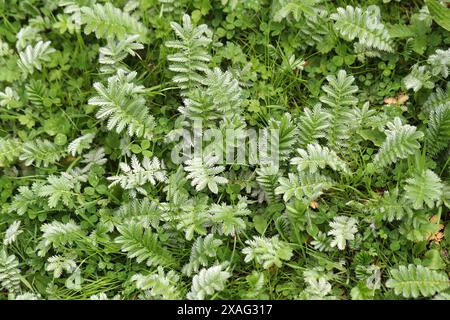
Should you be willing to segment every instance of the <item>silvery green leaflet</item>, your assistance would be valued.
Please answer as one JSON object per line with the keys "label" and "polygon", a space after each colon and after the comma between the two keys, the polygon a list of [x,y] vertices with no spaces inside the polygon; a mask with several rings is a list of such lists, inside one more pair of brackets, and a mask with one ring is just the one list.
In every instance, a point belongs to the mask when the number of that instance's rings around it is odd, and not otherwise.
{"label": "silvery green leaflet", "polygon": [[449,299],[450,191],[450,89],[448,85],[450,62],[450,2],[437,0],[416,1],[388,0],[354,1],[292,0],[141,0],[117,1],[73,0],[0,0],[0,299]]}

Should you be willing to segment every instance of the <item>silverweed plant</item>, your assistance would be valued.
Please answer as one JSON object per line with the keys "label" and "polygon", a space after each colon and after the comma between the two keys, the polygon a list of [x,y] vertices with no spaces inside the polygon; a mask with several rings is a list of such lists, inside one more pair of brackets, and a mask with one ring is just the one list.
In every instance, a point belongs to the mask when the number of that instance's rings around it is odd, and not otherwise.
{"label": "silverweed plant", "polygon": [[389,1],[263,0],[0,0],[0,299],[299,299],[450,299],[450,84],[450,2],[446,0]]}

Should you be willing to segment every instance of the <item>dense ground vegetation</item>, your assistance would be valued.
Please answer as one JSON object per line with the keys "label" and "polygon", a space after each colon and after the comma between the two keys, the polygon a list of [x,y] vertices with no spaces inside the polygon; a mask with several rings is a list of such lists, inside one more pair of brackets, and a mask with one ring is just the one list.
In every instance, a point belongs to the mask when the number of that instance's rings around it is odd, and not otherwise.
{"label": "dense ground vegetation", "polygon": [[[449,299],[450,189],[450,89],[448,79],[450,64],[450,11],[448,1],[392,0],[346,1],[300,0],[72,0],[0,0],[0,299],[399,299],[410,298]],[[176,162],[172,156],[182,132],[201,120],[204,130],[255,129],[267,134],[273,128],[278,134],[279,166],[258,162],[243,163],[215,162],[215,154],[206,152]]]}

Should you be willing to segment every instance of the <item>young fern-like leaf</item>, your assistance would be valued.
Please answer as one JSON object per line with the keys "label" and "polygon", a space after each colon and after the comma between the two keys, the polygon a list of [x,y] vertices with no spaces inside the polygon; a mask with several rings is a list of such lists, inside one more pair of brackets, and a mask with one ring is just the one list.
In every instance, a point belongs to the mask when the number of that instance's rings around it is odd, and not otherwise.
{"label": "young fern-like leaf", "polygon": [[209,54],[207,48],[212,41],[211,37],[211,33],[206,24],[194,26],[189,15],[184,14],[182,18],[183,22],[182,26],[175,22],[171,22],[171,26],[176,35],[180,39],[165,42],[166,47],[174,49],[178,52],[168,55],[167,59],[171,62],[168,69],[177,73],[172,79],[180,88],[184,92],[203,82],[202,74],[209,70],[207,63],[212,59]]}
{"label": "young fern-like leaf", "polygon": [[278,136],[277,142],[278,146],[278,152],[280,160],[287,159],[297,143],[298,130],[293,122],[290,114],[285,113],[280,120],[271,119],[269,122],[268,131],[273,130],[273,132],[278,132],[275,134],[275,138]]}
{"label": "young fern-like leaf", "polygon": [[54,164],[62,157],[64,153],[58,146],[51,142],[45,139],[39,139],[31,140],[24,143],[22,151],[19,157],[19,160],[24,161],[25,165],[28,166],[32,165],[34,163],[35,166],[41,166],[48,167],[49,164]]}
{"label": "young fern-like leaf", "polygon": [[81,154],[84,149],[89,148],[90,145],[95,137],[95,134],[92,133],[88,133],[77,138],[71,142],[69,144],[67,149],[68,153],[74,156],[77,154]]}
{"label": "young fern-like leaf", "polygon": [[4,235],[3,242],[4,246],[6,246],[10,245],[16,241],[18,236],[24,231],[20,229],[21,221],[17,220],[12,223],[9,226],[6,230]]}
{"label": "young fern-like leaf", "polygon": [[108,38],[106,46],[100,47],[99,52],[99,63],[102,64],[101,71],[104,73],[115,73],[115,69],[116,70],[120,68],[126,69],[126,66],[121,62],[129,55],[134,57],[135,56],[140,57],[136,52],[137,50],[141,50],[145,47],[139,42],[137,42],[140,36],[138,35],[131,35],[122,40],[116,40],[113,38]]}
{"label": "young fern-like leaf", "polygon": [[407,90],[411,89],[415,92],[419,91],[422,87],[430,89],[434,88],[434,83],[431,79],[432,75],[427,66],[420,66],[417,64],[412,67],[411,71],[405,78],[404,76],[403,82]]}
{"label": "young fern-like leaf", "polygon": [[43,233],[42,237],[46,244],[51,244],[56,247],[67,244],[71,244],[78,239],[79,235],[81,234],[81,230],[80,226],[76,224],[73,220],[69,220],[66,224],[58,221],[54,221],[50,223],[42,225],[41,230]]}
{"label": "young fern-like leaf", "polygon": [[312,174],[318,171],[318,169],[324,169],[327,165],[331,168],[336,171],[341,171],[347,174],[351,172],[350,171],[346,163],[339,158],[335,152],[326,147],[323,147],[318,144],[307,144],[307,150],[303,149],[296,149],[300,157],[295,157],[290,160],[291,165],[296,165],[299,172],[303,171],[307,171]]}
{"label": "young fern-like leaf", "polygon": [[191,184],[196,187],[196,191],[201,191],[207,186],[210,191],[217,194],[218,192],[218,185],[227,183],[228,179],[217,175],[225,170],[225,166],[214,166],[217,162],[217,157],[207,155],[204,159],[196,157],[185,162],[184,170],[188,172],[187,178],[192,180]]}
{"label": "young fern-like leaf", "polygon": [[110,188],[116,185],[120,185],[124,190],[130,190],[130,194],[135,198],[137,192],[147,196],[147,191],[142,187],[148,183],[155,186],[157,182],[165,182],[167,178],[166,172],[164,164],[158,158],[154,157],[151,159],[144,156],[142,163],[141,163],[134,154],[131,159],[131,166],[123,162],[120,163],[120,168],[124,174],[106,178],[111,181]]}
{"label": "young fern-like leaf", "polygon": [[296,26],[302,26],[298,30],[298,37],[302,39],[301,43],[297,44],[303,49],[316,46],[321,52],[329,50],[328,48],[325,48],[328,44],[322,47],[327,41],[327,37],[330,33],[329,13],[326,8],[320,6],[321,0],[279,0],[274,2],[273,11],[274,9],[273,19],[278,22],[286,19],[288,23]]}
{"label": "young fern-like leaf", "polygon": [[416,131],[416,127],[407,124],[403,125],[400,118],[396,117],[393,121],[387,123],[387,129],[385,130],[386,138],[378,152],[375,156],[373,163],[380,168],[382,168],[396,162],[401,159],[404,159],[413,154],[420,148],[420,144],[418,141],[424,136],[422,132]]}
{"label": "young fern-like leaf", "polygon": [[231,206],[224,204],[219,205],[215,204],[212,205],[209,211],[213,225],[213,230],[217,229],[221,235],[225,235],[234,236],[239,233],[246,229],[246,222],[241,218],[247,216],[251,214],[251,211],[247,207],[246,199],[242,198],[237,205]]}
{"label": "young fern-like leaf", "polygon": [[200,267],[207,267],[211,259],[217,256],[217,251],[224,241],[214,238],[214,234],[208,234],[206,237],[202,238],[201,237],[197,238],[192,247],[190,256],[188,264],[184,265],[182,270],[187,276],[191,276],[193,272],[198,272]]}
{"label": "young fern-like leaf", "polygon": [[435,270],[431,270],[426,267],[419,265],[413,265],[411,264],[407,266],[403,265],[390,270],[391,276],[386,283],[386,287],[394,289],[395,294],[400,295],[406,298],[416,298],[420,296],[428,297],[445,290],[450,287],[450,280],[446,274]]}
{"label": "young fern-like leaf", "polygon": [[271,203],[279,201],[279,196],[276,192],[276,188],[278,187],[279,171],[277,167],[271,166],[262,166],[256,170],[257,176],[256,180],[262,188],[264,192],[265,197],[267,201]]}
{"label": "young fern-like leaf", "polygon": [[34,46],[28,45],[24,51],[19,52],[20,59],[18,62],[19,67],[27,74],[33,74],[35,70],[42,70],[43,63],[49,62],[51,59],[50,55],[57,50],[50,47],[51,42],[49,41],[46,42],[40,41]]}
{"label": "young fern-like leaf", "polygon": [[21,152],[22,145],[21,141],[15,138],[0,138],[0,167],[7,167],[16,161],[19,156]]}
{"label": "young fern-like leaf", "polygon": [[320,101],[328,106],[329,118],[329,122],[328,133],[326,137],[330,146],[333,148],[347,147],[348,143],[353,116],[350,107],[356,104],[359,100],[353,95],[358,91],[358,87],[353,84],[355,80],[353,76],[348,76],[345,70],[339,70],[337,76],[331,75],[326,77],[328,84],[322,86],[322,89],[326,94],[320,97]]}
{"label": "young fern-like leaf", "polygon": [[428,208],[434,208],[436,203],[440,201],[442,195],[443,189],[443,185],[440,178],[431,170],[427,169],[420,173],[416,173],[410,178],[406,180],[405,191],[405,197],[412,205],[413,209],[421,209],[424,207],[424,203]]}
{"label": "young fern-like leaf", "polygon": [[330,118],[330,114],[322,109],[321,105],[318,104],[314,106],[312,110],[308,108],[304,108],[304,113],[300,116],[298,128],[299,128],[299,140],[301,148],[305,148],[308,144],[317,143],[318,139],[326,137],[326,133],[329,128],[330,124],[329,122]]}
{"label": "young fern-like leaf", "polygon": [[43,81],[31,79],[25,86],[26,97],[30,103],[37,107],[43,107],[45,102],[46,97],[50,96],[49,95],[48,89]]}
{"label": "young fern-like leaf", "polygon": [[300,296],[308,299],[317,300],[336,299],[336,297],[328,295],[331,293],[332,289],[331,283],[329,281],[331,276],[327,273],[325,273],[322,267],[316,267],[312,269],[308,269],[303,272],[303,278],[307,286]]}
{"label": "young fern-like leaf", "polygon": [[216,67],[212,70],[208,69],[202,81],[202,85],[206,86],[206,94],[211,98],[214,105],[219,111],[225,115],[232,113],[239,113],[242,102],[242,90],[237,79],[235,79],[230,71],[223,72],[221,69]]}
{"label": "young fern-like leaf", "polygon": [[157,228],[162,217],[163,212],[155,203],[150,201],[148,198],[145,198],[140,200],[136,199],[131,200],[131,202],[122,205],[115,211],[115,215],[118,219],[119,224],[126,222],[135,222],[140,224],[146,228],[150,227]]}
{"label": "young fern-like leaf", "polygon": [[332,287],[330,283],[327,279],[321,277],[316,279],[311,279],[307,282],[308,286],[304,292],[304,293],[309,300],[317,300],[336,299],[336,298],[332,296],[328,296],[332,289]]}
{"label": "young fern-like leaf", "polygon": [[137,42],[139,35],[130,35],[123,40],[117,41],[112,38],[108,38],[106,46],[99,49],[99,61],[101,64],[112,65],[116,64],[120,62],[125,59],[128,55],[137,56],[136,50],[141,50],[145,47],[141,43]]}
{"label": "young fern-like leaf", "polygon": [[86,164],[84,170],[89,170],[90,167],[95,164],[100,166],[104,165],[107,161],[105,157],[105,151],[103,147],[96,149],[94,149],[83,155],[83,160],[81,160],[81,163],[85,163]]}
{"label": "young fern-like leaf", "polygon": [[428,11],[435,22],[442,27],[448,31],[450,31],[450,10],[445,6],[445,2],[443,3],[437,0],[425,0],[425,3]]}
{"label": "young fern-like leaf", "polygon": [[296,21],[300,20],[303,15],[307,17],[312,16],[316,13],[316,7],[322,0],[307,0],[301,1],[291,0],[286,3],[283,1],[280,9],[275,12],[273,19],[277,22],[281,21],[291,15]]}
{"label": "young fern-like leaf", "polygon": [[430,66],[431,69],[431,73],[435,76],[442,76],[443,78],[447,78],[449,74],[450,60],[450,49],[445,50],[437,49],[435,53],[432,55],[430,55],[427,61]]}
{"label": "young fern-like leaf", "polygon": [[144,24],[139,21],[134,17],[118,8],[114,7],[111,3],[108,2],[103,5],[98,3],[93,5],[92,7],[80,7],[80,14],[81,22],[84,26],[84,33],[87,34],[94,32],[97,38],[103,38],[114,37],[120,40],[124,39],[128,35],[138,34],[140,41],[145,42],[147,38],[147,29]]}
{"label": "young fern-like leaf", "polygon": [[41,31],[37,28],[30,25],[28,25],[23,27],[17,32],[16,37],[16,41],[15,46],[17,51],[22,51],[28,45],[42,40],[42,36],[38,33]]}
{"label": "young fern-like leaf", "polygon": [[193,120],[201,119],[206,122],[224,118],[231,118],[241,113],[242,97],[242,90],[239,84],[230,71],[223,72],[221,69],[216,67],[212,70],[208,69],[205,72],[205,76],[201,77],[201,87],[193,89],[186,93],[186,97],[183,101],[185,105],[178,110],[187,117]]}
{"label": "young fern-like leaf", "polygon": [[422,109],[421,109],[424,114],[428,115],[433,111],[440,107],[446,108],[450,108],[450,90],[448,89],[445,91],[438,87],[437,87],[435,92],[431,93],[423,105]]}
{"label": "young fern-like leaf", "polygon": [[108,119],[107,126],[108,130],[114,130],[120,134],[126,129],[127,134],[131,137],[133,136],[150,138],[152,136],[151,132],[154,126],[154,119],[149,113],[144,96],[144,87],[133,82],[137,74],[135,71],[127,73],[122,69],[118,69],[117,74],[108,78],[108,83],[107,88],[100,82],[93,83],[98,95],[89,99],[88,104],[101,107],[95,116],[99,119]]}
{"label": "young fern-like leaf", "polygon": [[27,186],[22,186],[18,188],[18,189],[8,210],[9,213],[14,213],[20,216],[28,212],[31,208],[37,204],[40,199],[37,194],[36,190],[39,190],[39,188],[30,188]]}
{"label": "young fern-like leaf", "polygon": [[145,262],[147,266],[153,266],[157,265],[166,266],[172,266],[177,265],[176,261],[171,254],[165,247],[161,245],[158,239],[158,234],[154,233],[149,229],[144,229],[143,226],[137,223],[126,223],[117,227],[117,228],[121,236],[116,237],[115,242],[119,244],[123,252],[126,252],[129,258],[134,258],[139,263]]}
{"label": "young fern-like leaf", "polygon": [[44,256],[51,246],[56,249],[60,248],[66,245],[71,245],[77,241],[83,238],[85,235],[80,226],[72,220],[70,220],[66,223],[55,220],[50,223],[43,224],[40,229],[43,233],[42,238],[37,247],[39,256]]}
{"label": "young fern-like leaf", "polygon": [[54,256],[48,258],[47,262],[46,271],[53,271],[53,278],[60,278],[64,270],[68,273],[70,274],[74,272],[77,266],[76,262],[71,258],[66,257],[58,255],[54,255]]}
{"label": "young fern-like leaf", "polygon": [[210,223],[210,216],[208,212],[208,201],[207,197],[198,197],[189,200],[181,206],[182,213],[178,217],[177,229],[184,231],[186,240],[193,240],[194,234],[205,235],[207,234],[207,227]]}
{"label": "young fern-like leaf", "polygon": [[20,282],[21,284],[20,275],[19,262],[15,255],[9,255],[3,247],[0,251],[0,289],[5,290],[11,293],[16,293],[20,292]]}
{"label": "young fern-like leaf", "polygon": [[278,181],[280,185],[275,190],[275,194],[283,194],[283,199],[286,203],[294,196],[296,199],[301,200],[305,203],[309,205],[310,201],[317,199],[323,192],[325,190],[331,187],[333,183],[331,179],[325,176],[318,174],[312,174],[304,172],[297,174],[291,173],[288,174],[288,178],[280,177]]}
{"label": "young fern-like leaf", "polygon": [[403,196],[399,194],[399,188],[394,188],[394,189],[385,191],[382,196],[376,195],[376,197],[370,200],[369,203],[362,205],[361,203],[360,209],[365,212],[369,212],[377,217],[381,217],[381,219],[390,222],[403,219],[405,217],[410,217],[413,215],[413,211],[409,203]]}
{"label": "young fern-like leaf", "polygon": [[198,120],[203,121],[206,123],[210,123],[215,121],[221,118],[224,115],[216,109],[211,97],[206,94],[205,90],[197,89],[192,89],[186,93],[186,98],[183,99],[183,106],[178,107],[178,111],[189,119],[194,121]]}
{"label": "young fern-like leaf", "polygon": [[323,251],[330,251],[332,250],[331,243],[332,239],[329,238],[326,233],[319,231],[318,233],[311,242],[311,244],[316,250]]}
{"label": "young fern-like leaf", "polygon": [[210,296],[217,292],[224,290],[225,286],[226,280],[232,276],[228,271],[222,271],[223,265],[217,265],[207,269],[205,268],[201,269],[199,273],[193,277],[191,289],[187,295],[187,299],[192,300],[202,300],[209,296]]}
{"label": "young fern-like leaf", "polygon": [[440,152],[450,147],[450,106],[440,105],[430,112],[428,124],[427,128],[425,132],[425,137],[427,152],[434,156],[438,155]]}
{"label": "young fern-like leaf", "polygon": [[333,236],[333,239],[330,244],[331,247],[335,247],[337,246],[339,250],[344,250],[346,246],[347,240],[353,240],[355,235],[358,230],[356,226],[357,222],[355,218],[343,216],[337,216],[330,224],[331,230],[326,234]]}
{"label": "young fern-like leaf", "polygon": [[149,295],[152,299],[177,300],[181,298],[179,290],[177,286],[179,282],[180,278],[173,270],[168,271],[170,272],[165,273],[163,268],[159,265],[156,272],[148,275],[136,274],[130,278],[132,282],[133,280],[136,284],[136,288],[138,289],[147,291]]}
{"label": "young fern-like leaf", "polygon": [[166,194],[166,201],[170,202],[176,207],[180,206],[185,204],[185,201],[188,197],[188,193],[185,187],[187,181],[184,170],[182,165],[179,165],[177,170],[171,174],[168,179],[167,183],[163,190]]}
{"label": "young fern-like leaf", "polygon": [[357,86],[353,84],[355,79],[352,75],[348,76],[345,70],[338,70],[337,76],[333,75],[330,75],[326,77],[328,84],[322,86],[322,90],[327,94],[320,97],[320,101],[322,102],[331,108],[342,108],[345,106],[352,106],[356,104],[358,100],[354,95],[358,90]]}
{"label": "young fern-like leaf", "polygon": [[247,245],[242,251],[242,253],[245,254],[245,262],[249,262],[254,260],[264,268],[267,269],[271,268],[273,266],[280,268],[282,265],[282,261],[289,261],[293,254],[292,250],[289,244],[283,241],[279,240],[278,236],[276,236],[269,238],[254,236],[253,239],[245,241]]}
{"label": "young fern-like leaf", "polygon": [[297,44],[303,49],[316,46],[318,47],[324,44],[327,36],[330,32],[329,14],[326,9],[320,6],[321,0],[279,0],[273,2],[273,20],[279,22],[284,20],[297,26],[301,24],[301,28],[298,29],[299,35],[303,42]]}
{"label": "young fern-like leaf", "polygon": [[22,106],[19,95],[17,93],[14,89],[8,86],[6,87],[5,87],[3,93],[1,90],[0,93],[0,105],[1,107],[5,107],[8,109],[13,109],[18,108]]}
{"label": "young fern-like leaf", "polygon": [[337,13],[331,14],[330,19],[335,20],[334,29],[346,40],[351,41],[358,37],[360,44],[368,48],[372,48],[393,53],[393,48],[391,38],[388,31],[380,21],[379,15],[368,9],[364,11],[360,8],[349,5],[344,8],[341,7],[337,8]]}
{"label": "young fern-like leaf", "polygon": [[61,201],[66,207],[71,208],[74,206],[74,197],[76,193],[80,191],[80,186],[78,181],[71,174],[64,173],[59,176],[50,175],[47,179],[48,184],[41,186],[38,190],[38,194],[40,197],[44,197],[48,198],[48,204],[50,208],[56,208]]}

